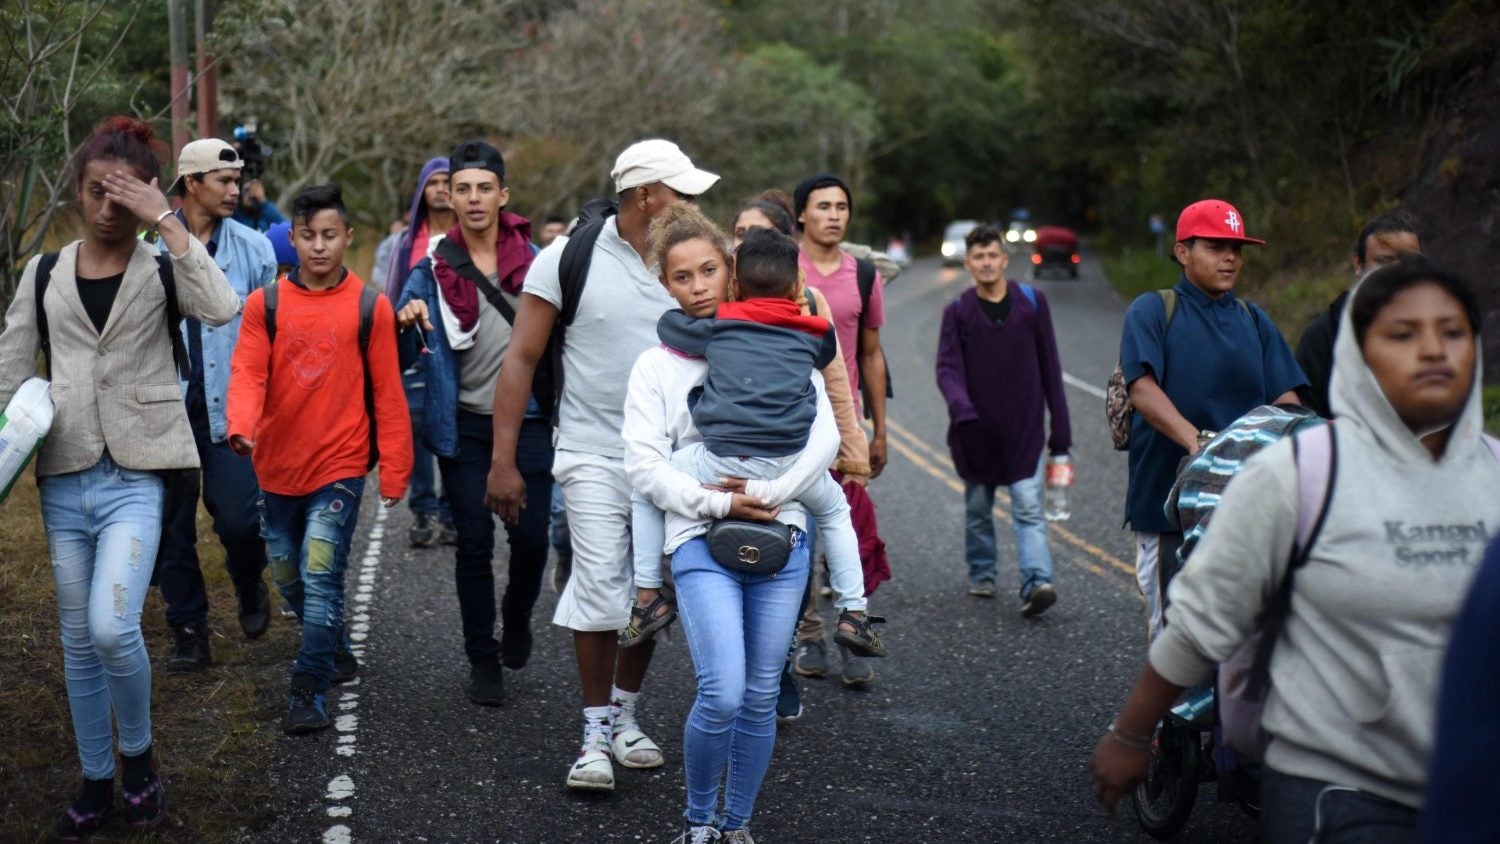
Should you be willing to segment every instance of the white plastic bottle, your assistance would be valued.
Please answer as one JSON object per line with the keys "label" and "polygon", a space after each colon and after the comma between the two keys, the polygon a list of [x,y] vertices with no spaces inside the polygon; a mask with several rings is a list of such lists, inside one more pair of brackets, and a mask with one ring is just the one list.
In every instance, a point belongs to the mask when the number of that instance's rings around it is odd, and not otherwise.
{"label": "white plastic bottle", "polygon": [[54,409],[50,396],[50,382],[44,379],[31,377],[20,386],[0,417],[0,504],[5,501],[15,483],[31,460],[52,425]]}
{"label": "white plastic bottle", "polygon": [[1055,522],[1069,520],[1071,513],[1069,498],[1070,489],[1074,481],[1074,467],[1068,454],[1052,455],[1047,464],[1045,479],[1044,512],[1047,520]]}

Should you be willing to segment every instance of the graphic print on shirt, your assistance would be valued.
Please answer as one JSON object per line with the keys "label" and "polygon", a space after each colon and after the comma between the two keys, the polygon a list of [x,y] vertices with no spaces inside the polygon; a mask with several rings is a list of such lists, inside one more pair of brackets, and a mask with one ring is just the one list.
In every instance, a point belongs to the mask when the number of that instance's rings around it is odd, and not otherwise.
{"label": "graphic print on shirt", "polygon": [[1416,525],[1400,520],[1385,520],[1383,524],[1386,543],[1394,547],[1394,558],[1397,565],[1406,568],[1423,568],[1436,565],[1475,565],[1481,557],[1490,535],[1484,520],[1473,523]]}
{"label": "graphic print on shirt", "polygon": [[336,359],[338,344],[335,320],[327,313],[308,309],[308,313],[300,313],[288,328],[285,348],[287,363],[298,386],[313,391],[321,386]]}

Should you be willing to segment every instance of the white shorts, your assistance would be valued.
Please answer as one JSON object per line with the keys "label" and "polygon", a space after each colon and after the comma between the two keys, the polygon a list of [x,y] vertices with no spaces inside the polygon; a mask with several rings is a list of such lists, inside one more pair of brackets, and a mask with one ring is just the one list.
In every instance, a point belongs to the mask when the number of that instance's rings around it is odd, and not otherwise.
{"label": "white shorts", "polygon": [[631,488],[621,459],[562,449],[556,450],[552,475],[563,491],[573,553],[571,575],[557,605],[552,623],[576,631],[591,632],[617,631],[627,626],[633,597],[633,573],[631,543]]}

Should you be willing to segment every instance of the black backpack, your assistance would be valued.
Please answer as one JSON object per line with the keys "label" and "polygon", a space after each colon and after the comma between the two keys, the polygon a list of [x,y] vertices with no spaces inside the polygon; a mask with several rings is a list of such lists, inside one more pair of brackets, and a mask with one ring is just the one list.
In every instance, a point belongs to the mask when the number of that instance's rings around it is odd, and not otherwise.
{"label": "black backpack", "polygon": [[[174,270],[169,256],[158,254],[156,258],[158,265],[158,276],[164,288],[166,302],[165,315],[175,363],[180,376],[184,380],[189,380],[191,372],[190,362],[180,329],[183,319],[177,297]],[[50,284],[51,275],[59,258],[59,252],[52,252],[41,255],[34,278],[34,292],[36,308],[36,322],[41,350],[45,358],[47,374],[50,380],[50,339],[48,317],[43,305],[45,292]]]}
{"label": "black backpack", "polygon": [[[380,295],[373,287],[361,285],[359,312],[358,337],[363,367],[364,383],[364,405],[368,421],[369,451],[367,470],[373,470],[378,463],[379,457],[373,388],[368,352],[375,311]],[[274,282],[262,288],[264,299],[264,318],[268,341],[273,349],[276,337],[276,318],[279,296],[279,282]]]}
{"label": "black backpack", "polygon": [[[854,352],[858,357],[863,341],[863,332],[877,275],[877,269],[873,262],[863,259],[856,259],[856,278],[861,301],[861,308]],[[870,419],[872,415],[869,388],[862,376],[860,387],[863,399],[862,404],[864,417]],[[886,371],[886,399],[894,398],[892,373],[887,362]],[[882,347],[881,354],[884,361],[885,357]]]}

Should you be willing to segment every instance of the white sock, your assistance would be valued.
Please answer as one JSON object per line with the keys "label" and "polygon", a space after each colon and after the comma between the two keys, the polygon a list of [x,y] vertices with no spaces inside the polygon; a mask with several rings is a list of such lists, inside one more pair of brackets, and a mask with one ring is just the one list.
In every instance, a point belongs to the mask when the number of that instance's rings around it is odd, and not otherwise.
{"label": "white sock", "polygon": [[611,703],[609,709],[611,723],[615,725],[624,724],[635,724],[637,720],[636,715],[636,708],[640,692],[628,692],[613,686],[611,696]]}
{"label": "white sock", "polygon": [[586,743],[595,733],[601,736],[607,744],[611,738],[611,721],[612,707],[606,706],[599,707],[583,707],[583,713],[585,720],[584,739]]}

